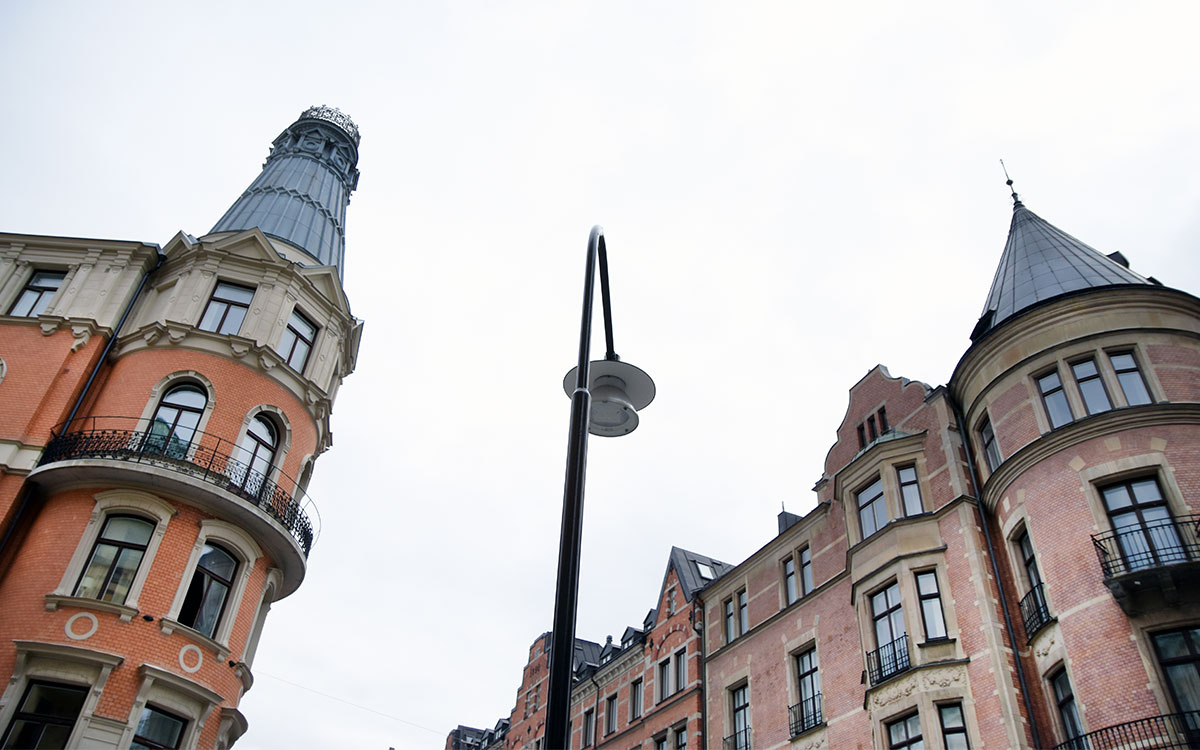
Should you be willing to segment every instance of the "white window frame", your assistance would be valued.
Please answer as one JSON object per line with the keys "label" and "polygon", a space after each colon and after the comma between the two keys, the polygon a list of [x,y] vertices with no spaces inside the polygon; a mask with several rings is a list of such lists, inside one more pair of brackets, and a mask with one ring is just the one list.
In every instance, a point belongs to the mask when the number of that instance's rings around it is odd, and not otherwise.
{"label": "white window frame", "polygon": [[186,719],[187,723],[179,743],[180,748],[190,749],[196,747],[205,723],[213,708],[219,706],[223,700],[221,695],[187,678],[148,664],[143,664],[137,669],[142,679],[138,692],[134,700],[125,729],[118,747],[129,747],[134,736],[144,708],[149,704]]}
{"label": "white window frame", "polygon": [[[197,385],[206,392],[207,401],[196,427],[196,434],[203,434],[215,405],[215,389],[211,381],[201,373],[191,370],[172,372],[160,380],[151,390],[149,399],[144,408],[138,423],[138,430],[149,432],[151,421],[164,395],[177,385]],[[197,437],[188,448],[189,460],[202,440]]]}
{"label": "white window frame", "polygon": [[[52,593],[46,595],[46,608],[51,612],[64,605],[118,613],[122,622],[129,623],[138,613],[139,597],[148,576],[169,521],[177,513],[177,509],[157,496],[137,490],[120,489],[99,492],[94,495],[95,504],[76,548],[58,585]],[[74,595],[75,587],[92,553],[97,539],[109,517],[122,514],[130,514],[155,523],[155,528],[151,535],[124,603],[119,604]]]}
{"label": "white window frame", "polygon": [[[178,631],[206,645],[218,655],[221,660],[227,659],[230,653],[229,641],[240,609],[243,596],[256,562],[263,554],[257,543],[242,529],[230,523],[215,519],[207,519],[200,522],[200,530],[181,579],[170,609],[160,620],[160,629],[166,634]],[[182,607],[204,547],[210,541],[218,542],[237,558],[238,566],[223,614],[211,638],[179,622],[177,618]]]}

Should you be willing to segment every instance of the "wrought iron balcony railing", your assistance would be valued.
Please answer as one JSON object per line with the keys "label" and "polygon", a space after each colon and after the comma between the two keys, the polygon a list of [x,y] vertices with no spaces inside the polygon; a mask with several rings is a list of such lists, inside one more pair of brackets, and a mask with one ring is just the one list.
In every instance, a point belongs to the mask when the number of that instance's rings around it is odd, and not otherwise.
{"label": "wrought iron balcony railing", "polygon": [[1110,532],[1092,537],[1105,579],[1109,579],[1129,573],[1186,562],[1200,561],[1200,515],[1188,515],[1118,527]]}
{"label": "wrought iron balcony railing", "polygon": [[794,737],[819,725],[823,722],[822,707],[822,693],[817,693],[812,697],[788,708],[790,733]]}
{"label": "wrought iron balcony railing", "polygon": [[893,641],[883,645],[867,654],[868,670],[871,685],[873,686],[895,675],[908,670],[911,666],[909,651],[909,640],[907,635],[903,635]]}
{"label": "wrought iron balcony railing", "polygon": [[1055,750],[1180,750],[1200,747],[1200,710],[1150,717],[1108,727],[1083,735],[1055,746]]}
{"label": "wrought iron balcony railing", "polygon": [[751,750],[751,730],[747,728],[724,738],[723,743],[724,750]]}
{"label": "wrought iron balcony railing", "polygon": [[79,459],[104,459],[149,465],[192,476],[229,492],[264,512],[285,527],[307,556],[318,533],[310,513],[319,518],[314,505],[294,479],[273,467],[265,474],[245,461],[245,452],[235,444],[218,436],[198,431],[172,433],[142,419],[119,417],[89,417],[75,420],[68,430],[55,428],[52,438],[39,460],[39,466],[61,461]]}
{"label": "wrought iron balcony railing", "polygon": [[1045,598],[1044,585],[1039,583],[1030,590],[1020,601],[1020,608],[1027,640],[1031,641],[1034,635],[1050,622],[1051,618]]}

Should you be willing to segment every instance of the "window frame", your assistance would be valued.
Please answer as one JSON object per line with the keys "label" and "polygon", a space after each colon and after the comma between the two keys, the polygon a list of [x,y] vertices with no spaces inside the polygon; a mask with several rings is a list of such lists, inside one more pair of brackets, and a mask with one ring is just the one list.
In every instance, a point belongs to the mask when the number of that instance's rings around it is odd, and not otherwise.
{"label": "window frame", "polygon": [[985,412],[981,420],[978,424],[977,431],[980,437],[981,449],[985,464],[990,472],[994,472],[1003,462],[1003,458],[999,448],[993,425],[990,420],[990,416]]}
{"label": "window frame", "polygon": [[630,696],[629,700],[630,706],[630,721],[631,723],[642,717],[643,712],[644,694],[644,679],[640,677],[631,681],[630,686]]}
{"label": "window frame", "polygon": [[782,562],[784,603],[784,607],[789,606],[799,600],[800,596],[797,576],[795,555],[788,555]]}
{"label": "window frame", "polygon": [[[816,644],[814,643],[791,655],[796,677],[796,696],[802,718],[801,733],[812,729],[824,722],[820,678],[820,668]],[[811,708],[806,710],[804,706],[805,702],[811,702]],[[809,695],[805,698],[806,684]]]}
{"label": "window frame", "polygon": [[[35,267],[15,296],[7,311],[7,316],[33,319],[37,318],[50,308],[65,285],[68,272],[59,270]],[[52,287],[38,285],[36,281],[39,275],[59,275],[58,286]],[[35,292],[37,296],[27,312],[18,314],[16,310],[26,296],[26,292]]]}
{"label": "window frame", "polygon": [[811,547],[807,544],[801,548],[799,553],[800,563],[800,574],[799,578],[800,582],[801,598],[810,595],[815,588],[812,567]]}
{"label": "window frame", "polygon": [[[748,680],[728,689],[731,722],[730,726],[733,730],[735,750],[747,750],[751,747],[750,736],[752,725],[750,710],[750,698]],[[740,736],[745,733],[744,743]],[[742,726],[739,730],[738,726],[739,720]],[[739,694],[743,702],[739,703]]]}
{"label": "window frame", "polygon": [[[928,569],[926,570],[914,571],[914,582],[918,599],[918,609],[920,610],[924,634],[926,642],[942,641],[950,639],[949,632],[949,626],[946,619],[944,606],[940,592],[940,585],[936,569]],[[943,634],[938,636],[929,636],[929,621],[926,611],[926,602],[935,602],[938,616]],[[932,594],[927,594],[922,591],[921,580],[926,577],[933,581],[934,590]]]}
{"label": "window frame", "polygon": [[[1180,561],[1187,556],[1187,549],[1175,526],[1176,516],[1176,507],[1170,496],[1164,489],[1164,484],[1157,472],[1149,473],[1144,472],[1097,483],[1096,490],[1103,513],[1114,536],[1117,550],[1128,572],[1156,567]],[[1147,480],[1153,483],[1160,499],[1142,502],[1135,491],[1134,486]],[[1124,488],[1129,501],[1128,505],[1114,510],[1110,508],[1107,493],[1116,488]],[[1140,556],[1143,560],[1149,554],[1149,560],[1142,563],[1126,549],[1126,539],[1131,539],[1135,533],[1141,537],[1143,550]],[[1153,528],[1168,528],[1176,544],[1172,547],[1161,548],[1166,535],[1153,533]],[[1166,518],[1147,518],[1145,510],[1161,508],[1166,513]],[[1115,518],[1133,513],[1136,517],[1136,523],[1117,524]]]}
{"label": "window frame", "polygon": [[[86,563],[80,573],[73,588],[73,596],[86,599],[92,599],[120,606],[124,606],[129,596],[129,590],[132,586],[132,581],[136,578],[145,559],[147,550],[157,528],[158,519],[147,518],[143,515],[125,512],[107,513],[94,542]],[[100,597],[92,597],[81,595],[79,590],[97,552],[102,544],[114,547],[118,550],[110,562],[99,588]],[[122,554],[127,549],[137,550],[140,554],[130,584],[121,600],[108,599],[103,596],[111,582]],[[150,528],[146,544],[137,544],[121,540],[109,539],[104,536],[110,522],[115,519],[129,519],[149,524]]]}
{"label": "window frame", "polygon": [[605,699],[605,735],[611,735],[617,731],[617,694],[614,693]]}
{"label": "window frame", "polygon": [[[1057,365],[1046,369],[1033,376],[1035,387],[1040,396],[1045,416],[1051,430],[1058,429],[1074,422],[1076,418],[1059,369]],[[1068,418],[1060,423],[1056,423],[1055,411],[1051,404],[1052,399],[1056,404],[1061,396],[1061,404],[1066,410]],[[1053,376],[1057,381],[1057,385],[1049,388],[1043,387],[1043,381]]]}
{"label": "window frame", "polygon": [[[1074,689],[1065,665],[1060,665],[1049,673],[1046,679],[1050,687],[1048,695],[1054,705],[1058,728],[1068,744],[1083,737],[1086,733],[1075,699]],[[1061,696],[1059,683],[1060,677],[1064,680],[1068,692],[1066,696]],[[1070,717],[1063,708],[1070,706]],[[1075,727],[1069,726],[1073,722]]]}
{"label": "window frame", "polygon": [[673,676],[674,682],[674,690],[672,695],[678,693],[684,689],[688,683],[687,674],[687,653],[686,647],[677,651],[674,655],[674,672]]}
{"label": "window frame", "polygon": [[[38,736],[39,744],[47,726],[67,727],[67,740],[63,746],[71,747],[71,739],[80,723],[80,718],[84,715],[90,691],[87,686],[66,682],[36,678],[26,680],[19,699],[14,702],[14,709],[6,724],[4,731],[0,738],[0,743],[7,744],[18,721],[24,721],[40,724],[41,730]],[[37,687],[46,687],[80,692],[79,706],[69,723],[62,717],[22,710],[24,704],[30,697],[31,692]]]}
{"label": "window frame", "polygon": [[738,620],[738,635],[739,637],[745,634],[749,631],[750,627],[748,611],[748,597],[746,588],[741,588],[735,596],[737,604]]}
{"label": "window frame", "polygon": [[736,620],[734,606],[734,600],[732,596],[727,598],[723,602],[725,640],[726,644],[732,643],[738,636],[736,629]]}
{"label": "window frame", "polygon": [[[257,286],[244,286],[235,282],[225,281],[218,279],[215,284],[202,313],[196,324],[196,329],[219,335],[239,335],[253,304],[254,297],[257,292]],[[250,300],[244,303],[235,299],[218,297],[222,286],[231,287],[250,294]],[[204,323],[214,302],[225,305],[225,307],[216,323],[216,328],[204,328]],[[231,307],[238,307],[243,311],[237,325],[236,330],[224,330]]]}
{"label": "window frame", "polygon": [[[1197,626],[1186,626],[1155,631],[1147,634],[1155,661],[1176,713],[1190,713],[1184,706],[1176,689],[1176,685],[1168,671],[1168,667],[1191,665],[1195,678],[1200,680],[1200,635],[1193,635]],[[1162,635],[1181,634],[1188,655],[1171,657],[1165,656],[1158,640]]]}
{"label": "window frame", "polygon": [[583,714],[582,738],[581,736],[582,747],[592,747],[595,743],[595,713],[594,709],[586,709]]}
{"label": "window frame", "polygon": [[[937,711],[939,726],[942,736],[943,746],[946,750],[950,750],[950,744],[947,738],[951,735],[961,735],[965,744],[965,750],[970,750],[971,746],[966,714],[962,702],[948,702],[935,704]],[[946,709],[957,709],[961,720],[961,727],[947,727],[945,713]]]}
{"label": "window frame", "polygon": [[[298,306],[295,306],[290,314],[284,330],[281,336],[278,353],[286,364],[297,372],[303,375],[315,346],[320,330],[310,317],[301,312]],[[299,329],[294,325],[296,318],[312,329],[312,339],[305,338]],[[302,343],[306,348],[299,366],[293,363],[296,349]],[[290,345],[286,354],[283,350],[290,334],[291,338]]]}
{"label": "window frame", "polygon": [[[1142,367],[1135,348],[1106,350],[1105,354],[1116,378],[1118,388],[1126,406],[1138,406],[1155,404],[1156,400],[1145,371]],[[1129,393],[1125,386],[1125,381],[1121,376],[1130,373],[1135,373],[1139,382],[1145,393],[1147,401],[1135,403],[1129,398]],[[1114,359],[1121,356],[1129,356],[1133,364],[1132,369],[1120,369]]]}
{"label": "window frame", "polygon": [[[900,509],[904,517],[913,517],[926,513],[920,488],[920,476],[918,472],[916,463],[897,465],[895,469],[899,492]],[[914,490],[917,508],[916,512],[910,512],[909,503],[909,496],[906,491],[910,488]],[[907,482],[904,478],[904,472],[912,472],[912,480]]]}
{"label": "window frame", "polygon": [[[1073,377],[1086,417],[1112,410],[1114,405],[1098,363],[1094,353],[1089,355],[1068,361],[1067,365]],[[1104,408],[1094,409],[1088,395],[1089,391],[1085,389],[1085,384],[1097,382],[1105,402]],[[1076,368],[1085,365],[1091,365],[1092,374],[1081,377]]]}
{"label": "window frame", "polygon": [[[133,741],[153,750],[178,750],[187,736],[187,731],[190,721],[186,718],[164,709],[156,705],[146,704],[143,708],[142,715],[135,727]],[[147,713],[157,713],[180,722],[179,736],[174,744],[168,745],[139,735],[138,731]]]}
{"label": "window frame", "polygon": [[[868,483],[855,493],[855,503],[859,520],[861,537],[863,541],[878,533],[890,522],[886,501],[886,495],[882,475],[876,475],[874,479]],[[867,533],[866,517],[863,512],[869,508],[871,509],[871,521],[877,524],[873,530]],[[867,493],[873,490],[878,485],[878,493],[864,500]],[[882,512],[883,518],[881,524],[878,517],[880,508]]]}
{"label": "window frame", "polygon": [[[885,722],[885,734],[888,750],[904,750],[920,742],[922,747],[924,741],[919,710],[915,710],[894,719]],[[906,735],[901,742],[897,742],[892,739],[892,727],[902,726]],[[919,733],[914,736],[909,734],[912,718],[917,718],[916,726]]]}

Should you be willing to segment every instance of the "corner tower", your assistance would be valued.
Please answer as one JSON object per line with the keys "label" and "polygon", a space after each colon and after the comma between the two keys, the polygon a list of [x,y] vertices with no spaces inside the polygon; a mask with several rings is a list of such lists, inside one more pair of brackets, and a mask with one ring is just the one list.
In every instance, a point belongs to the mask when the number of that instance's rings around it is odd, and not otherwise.
{"label": "corner tower", "polygon": [[0,554],[0,677],[10,676],[0,701],[0,746],[228,748],[248,728],[238,702],[252,684],[252,663],[270,606],[299,587],[321,527],[307,488],[316,458],[331,445],[330,414],[341,380],[354,369],[362,324],[352,314],[341,284],[346,203],[357,180],[358,127],[338,110],[314,106],[278,137],[260,175],[207,236],[179,233],[165,245],[0,234],[0,352],[7,361],[0,372]]}
{"label": "corner tower", "polygon": [[968,441],[982,483],[979,492],[996,544],[995,552],[1014,623],[1013,645],[1027,679],[1033,721],[1044,747],[1116,747],[1134,735],[1155,747],[1195,746],[1200,689],[1200,542],[1197,538],[1200,434],[1200,299],[1133,272],[1120,253],[1104,254],[1059,229],[1027,209],[1014,193],[1013,217],[1007,241],[971,345],[958,364],[948,387],[964,413]]}

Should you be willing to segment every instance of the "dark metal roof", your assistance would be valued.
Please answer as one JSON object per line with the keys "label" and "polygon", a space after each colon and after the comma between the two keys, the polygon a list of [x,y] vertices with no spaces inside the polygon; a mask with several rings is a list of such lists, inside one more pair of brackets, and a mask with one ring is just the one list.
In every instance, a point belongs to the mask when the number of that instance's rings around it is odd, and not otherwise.
{"label": "dark metal roof", "polygon": [[265,234],[300,248],[317,259],[320,265],[335,265],[340,279],[343,274],[345,243],[345,216],[351,193],[356,187],[359,175],[357,167],[359,135],[357,126],[346,115],[335,108],[321,106],[310,108],[276,138],[260,175],[214,226],[211,232],[240,231],[257,227]]}
{"label": "dark metal roof", "polygon": [[1009,318],[1031,307],[1058,296],[1091,288],[1135,284],[1148,284],[1152,282],[1054,226],[1031,211],[1019,199],[1014,201],[1014,211],[1006,244],[980,319],[970,337],[974,342]]}
{"label": "dark metal roof", "polygon": [[[686,600],[690,602],[696,592],[703,588],[735,567],[706,556],[673,546],[669,558],[669,564],[674,566],[681,583]],[[698,563],[708,566],[714,573],[714,578],[703,578]]]}

